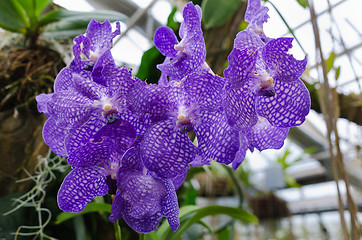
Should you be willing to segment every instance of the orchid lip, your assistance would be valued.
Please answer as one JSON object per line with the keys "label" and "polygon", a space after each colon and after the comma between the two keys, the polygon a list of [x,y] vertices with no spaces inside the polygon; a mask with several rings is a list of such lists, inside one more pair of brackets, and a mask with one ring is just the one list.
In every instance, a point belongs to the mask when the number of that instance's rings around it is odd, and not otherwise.
{"label": "orchid lip", "polygon": [[275,91],[273,87],[270,87],[266,88],[262,88],[258,91],[256,95],[258,96],[262,96],[271,97],[275,96]]}

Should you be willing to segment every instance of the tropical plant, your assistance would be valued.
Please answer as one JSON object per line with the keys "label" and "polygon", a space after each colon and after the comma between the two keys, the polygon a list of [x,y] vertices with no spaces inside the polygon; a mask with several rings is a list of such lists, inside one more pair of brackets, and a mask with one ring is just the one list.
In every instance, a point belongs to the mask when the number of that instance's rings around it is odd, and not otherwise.
{"label": "tropical plant", "polygon": [[[71,11],[63,9],[60,9],[51,4],[53,0],[4,0],[0,2],[0,27],[8,31],[20,33],[25,36],[25,46],[34,47],[39,37],[43,33],[48,33],[48,36],[59,38],[68,38],[73,37],[83,32],[91,19],[96,19],[101,20],[108,19],[111,21],[123,21],[127,18],[122,14],[117,12],[105,11],[89,12]],[[48,25],[54,23],[58,23],[57,27],[49,27]],[[56,30],[60,34],[55,34]]]}

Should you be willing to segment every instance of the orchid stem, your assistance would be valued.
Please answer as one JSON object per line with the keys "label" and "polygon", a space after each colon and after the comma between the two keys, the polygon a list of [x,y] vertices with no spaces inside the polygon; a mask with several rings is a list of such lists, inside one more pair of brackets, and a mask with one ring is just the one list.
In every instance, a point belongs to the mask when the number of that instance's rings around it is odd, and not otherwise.
{"label": "orchid stem", "polygon": [[116,240],[120,240],[122,239],[121,234],[121,228],[119,224],[119,223],[118,219],[117,221],[113,223],[115,231],[115,238]]}

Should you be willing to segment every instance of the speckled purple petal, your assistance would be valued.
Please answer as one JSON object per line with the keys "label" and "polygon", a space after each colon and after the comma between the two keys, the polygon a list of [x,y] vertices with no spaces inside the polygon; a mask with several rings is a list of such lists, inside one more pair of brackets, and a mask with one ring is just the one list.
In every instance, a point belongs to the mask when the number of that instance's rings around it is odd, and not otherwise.
{"label": "speckled purple petal", "polygon": [[65,142],[66,148],[69,154],[76,150],[78,147],[83,146],[89,142],[93,140],[93,138],[97,131],[107,123],[103,120],[105,119],[100,119],[98,115],[96,114],[92,114],[88,121],[82,126],[80,128],[70,129],[69,133],[65,139]]}
{"label": "speckled purple petal", "polygon": [[131,172],[128,174],[123,176],[121,181],[117,181],[118,188],[122,193],[122,198],[130,205],[128,210],[128,214],[132,217],[137,218],[141,218],[145,216],[153,215],[161,210],[161,201],[166,195],[166,189],[163,183],[156,180],[150,175],[146,175],[138,174],[135,172]]}
{"label": "speckled purple petal", "polygon": [[99,142],[90,142],[85,145],[78,148],[77,151],[73,151],[68,158],[68,163],[73,167],[77,167],[96,166],[103,167],[107,165],[110,158],[111,153],[115,146],[115,143],[110,139],[106,138]]}
{"label": "speckled purple petal", "polygon": [[161,210],[161,214],[165,216],[167,219],[171,228],[174,232],[177,230],[180,225],[179,213],[179,209],[177,197],[175,188],[173,182],[170,180],[160,180],[163,182],[166,189],[167,193],[161,204],[162,208]]}
{"label": "speckled purple petal", "polygon": [[119,191],[117,191],[113,202],[111,208],[111,214],[108,219],[109,219],[110,222],[115,222],[123,217],[124,212],[125,213],[126,205],[125,201],[122,199],[121,192]]}
{"label": "speckled purple petal", "polygon": [[[167,74],[165,72],[161,72],[161,75],[157,83],[159,85],[163,86],[167,86],[169,83],[169,79],[168,81]],[[170,58],[168,57],[166,57],[163,63],[167,63],[170,62]]]}
{"label": "speckled purple petal", "polygon": [[66,67],[62,69],[56,77],[55,79],[54,86],[54,90],[55,92],[67,90],[69,89],[69,87],[74,85],[73,80],[73,76],[74,72],[73,69],[69,68],[70,67]]}
{"label": "speckled purple petal", "polygon": [[140,145],[142,137],[140,137],[135,141],[134,145],[127,150],[122,157],[121,164],[118,171],[117,179],[122,179],[122,175],[130,171],[137,171],[142,172],[144,168],[143,162],[141,161],[140,150]]}
{"label": "speckled purple petal", "polygon": [[111,65],[115,66],[115,63],[110,49],[107,49],[99,58],[95,64],[94,64],[92,72],[92,78],[94,81],[95,82],[100,84],[106,86],[107,82],[107,81],[106,77],[102,74],[102,71],[105,66],[107,66],[107,67]]}
{"label": "speckled purple petal", "polygon": [[111,139],[116,143],[114,149],[116,151],[122,156],[132,144],[135,140],[137,135],[135,130],[133,126],[129,123],[120,119],[111,124],[108,124],[103,127],[95,134],[93,142],[94,141],[100,142],[103,141],[101,140],[106,138]]}
{"label": "speckled purple petal", "polygon": [[200,35],[201,30],[201,26],[202,12],[200,6],[196,5],[195,6],[192,2],[188,2],[190,3],[187,3],[183,10],[183,16],[184,20],[181,24],[179,32],[179,34],[182,39],[186,37],[188,37],[196,33]]}
{"label": "speckled purple petal", "polygon": [[270,73],[273,78],[276,77],[280,80],[286,82],[296,81],[302,74],[305,71],[307,63],[307,57],[303,60],[297,60],[290,54],[288,52],[289,49],[292,48],[292,44],[293,38],[277,38],[279,39],[274,39],[267,43],[262,52],[263,59],[270,69]]}
{"label": "speckled purple petal", "polygon": [[156,173],[160,178],[172,178],[178,175],[183,174],[188,170],[189,164],[193,159],[196,152],[196,148],[188,137],[187,133],[183,134],[176,128],[174,120],[165,120],[151,126],[145,133],[141,146],[141,157],[147,169]]}
{"label": "speckled purple petal", "polygon": [[93,110],[92,105],[92,101],[79,93],[74,91],[63,91],[59,92],[56,92],[52,97],[51,101],[48,102],[48,110],[50,114],[54,117],[57,122],[58,126],[70,128],[79,127],[85,123],[89,118]]}
{"label": "speckled purple petal", "polygon": [[206,109],[211,111],[216,109],[222,105],[224,83],[225,83],[224,79],[216,75],[212,75],[206,71],[203,71],[199,73],[194,73],[189,75],[181,82],[183,87],[189,98],[189,102],[198,104],[201,109]]}
{"label": "speckled purple petal", "polygon": [[[181,25],[179,34],[182,40],[177,44],[178,48],[176,53],[170,48],[174,48],[175,44],[175,40],[172,40],[172,46],[167,47],[170,49],[168,52],[172,51],[172,57],[171,61],[167,61],[162,64],[157,65],[157,69],[158,68],[172,78],[177,79],[181,79],[190,73],[194,72],[198,72],[202,69],[202,65],[205,61],[206,55],[206,49],[201,28],[201,11],[199,6],[194,6],[191,2],[186,5],[183,12],[184,20]],[[171,32],[168,34],[171,35]]]}
{"label": "speckled purple petal", "polygon": [[147,129],[151,124],[152,123],[150,119],[148,118],[144,118],[142,119],[135,117],[133,113],[129,111],[125,110],[123,110],[120,116],[120,119],[124,121],[126,121],[132,125],[135,132],[135,136],[143,135]]}
{"label": "speckled purple petal", "polygon": [[176,58],[172,59],[171,61],[160,64],[157,65],[157,68],[165,72],[169,77],[177,79],[181,79],[187,75],[194,72],[198,72],[202,70],[202,65],[205,61],[206,55],[206,48],[202,38],[196,35],[191,38],[185,46],[185,52],[183,56]]}
{"label": "speckled purple petal", "polygon": [[254,147],[260,151],[267,149],[279,149],[283,146],[285,138],[286,138],[289,130],[289,128],[275,127],[271,125],[265,118],[260,118],[257,124],[253,126],[250,130],[246,135],[248,140],[248,147],[253,153]]}
{"label": "speckled purple petal", "polygon": [[197,167],[202,166],[211,165],[210,159],[204,158],[199,155],[196,155],[193,161],[190,163],[193,167]]}
{"label": "speckled purple petal", "polygon": [[94,20],[91,20],[91,21],[88,25],[86,33],[86,38],[90,41],[85,41],[83,42],[84,46],[83,53],[89,58],[92,50],[92,52],[94,52],[99,53],[99,57],[105,51],[111,48],[112,46],[112,39],[121,32],[119,31],[120,26],[118,23],[116,33],[112,33],[112,27],[109,21],[107,20],[106,20],[102,23],[98,22]]}
{"label": "speckled purple petal", "polygon": [[48,111],[48,103],[51,99],[54,93],[46,94],[42,93],[36,96],[37,105],[37,108],[40,113],[44,113],[45,116],[50,117],[50,115]]}
{"label": "speckled purple petal", "polygon": [[232,167],[234,171],[238,168],[243,161],[244,161],[248,145],[247,140],[245,134],[244,134],[240,132],[239,137],[240,145],[239,143],[239,148],[238,152],[237,152],[234,160],[232,163]]}
{"label": "speckled purple petal", "polygon": [[249,79],[241,89],[235,89],[227,85],[225,89],[224,110],[225,114],[229,124],[236,129],[240,131],[246,132],[252,126],[257,122],[257,118],[256,114],[255,103],[256,96],[255,91],[255,87],[253,79]]}
{"label": "speckled purple petal", "polygon": [[90,78],[85,78],[80,75],[76,74],[73,75],[74,87],[77,89],[75,90],[91,100],[97,100],[101,99],[102,95],[106,92],[106,88],[103,86],[95,82]]}
{"label": "speckled purple petal", "polygon": [[[253,27],[251,28],[255,27],[258,28],[254,30],[257,30],[256,33],[260,33],[258,34],[263,35],[262,38],[266,36],[264,34],[263,31],[263,24],[266,23],[269,17],[268,13],[269,9],[266,7],[264,7],[257,11],[256,14],[251,21],[248,22],[250,23],[248,27],[252,26]],[[255,25],[253,26],[251,25]]]}
{"label": "speckled purple petal", "polygon": [[209,161],[215,160],[215,161],[227,164],[231,163],[234,159],[235,155],[239,148],[239,132],[236,130],[231,128],[227,123],[224,115],[220,112],[211,113],[207,112],[200,113],[202,120],[203,124],[199,124],[194,127],[198,142],[198,155],[205,159]]}
{"label": "speckled purple petal", "polygon": [[107,65],[102,71],[102,75],[105,77],[107,84],[108,89],[111,96],[118,96],[121,103],[121,100],[123,105],[125,100],[124,100],[130,89],[135,83],[141,81],[132,77],[132,71],[123,66],[124,67],[117,67],[116,65],[110,64],[112,65]]}
{"label": "speckled purple petal", "polygon": [[156,31],[154,37],[154,43],[156,47],[164,56],[171,57],[176,57],[177,55],[177,50],[175,50],[174,46],[179,43],[175,34],[171,28],[162,26],[164,27],[159,27]]}
{"label": "speckled purple petal", "polygon": [[185,179],[187,175],[187,172],[184,172],[186,173],[177,176],[172,179],[171,179],[175,189],[176,190],[181,186]]}
{"label": "speckled purple petal", "polygon": [[260,9],[261,8],[261,4],[260,0],[248,0],[248,3],[244,18],[246,22],[250,22],[254,17]]}
{"label": "speckled purple petal", "polygon": [[73,169],[66,177],[63,182],[59,190],[58,195],[58,204],[60,209],[66,212],[81,212],[87,204],[97,196],[101,196],[105,195],[108,191],[108,187],[105,181],[104,174],[104,170],[97,167],[82,167]]}
{"label": "speckled purple petal", "polygon": [[240,50],[247,49],[249,53],[252,53],[260,49],[265,45],[261,39],[255,34],[249,31],[248,31],[245,30],[238,33],[234,41],[234,48],[236,48]]}
{"label": "speckled purple petal", "polygon": [[80,66],[82,61],[81,56],[83,48],[83,42],[84,42],[86,38],[84,35],[80,35],[76,37],[75,37],[73,41],[74,41],[74,44],[72,48],[74,58],[71,63],[70,65],[76,66]]}
{"label": "speckled purple petal", "polygon": [[84,64],[87,64],[87,61],[83,62],[83,61],[77,65],[76,65],[72,62],[69,67],[66,67],[61,70],[57,76],[54,83],[54,91],[56,92],[69,90],[71,87],[75,87],[74,86],[73,74],[77,74],[81,76],[86,79],[90,79],[91,77],[91,72],[82,69]]}
{"label": "speckled purple petal", "polygon": [[154,121],[158,121],[165,118],[166,113],[167,115],[169,104],[169,99],[167,95],[167,88],[163,86],[155,85],[148,85],[143,82],[139,82],[133,86],[128,95],[127,99],[128,107],[134,114],[140,118],[146,117],[147,116]]}
{"label": "speckled purple petal", "polygon": [[301,125],[305,120],[306,115],[310,112],[310,97],[309,92],[301,80],[290,82],[282,82],[275,78],[274,84],[275,96],[271,97],[266,97],[262,96],[257,98],[256,103],[256,108],[259,115],[268,119],[271,125],[279,127],[291,127]]}
{"label": "speckled purple petal", "polygon": [[154,231],[157,229],[158,225],[162,218],[163,217],[160,212],[158,212],[153,215],[148,215],[141,218],[135,218],[129,215],[126,210],[126,212],[123,216],[123,218],[128,225],[135,231],[139,233],[149,233]]}
{"label": "speckled purple petal", "polygon": [[252,73],[253,74],[252,70],[254,69],[255,71],[255,65],[257,58],[257,52],[251,53],[250,54],[248,49],[239,50],[241,49],[234,48],[228,57],[229,64],[228,66],[224,71],[224,75],[226,79],[231,85],[235,87],[239,87],[243,86]]}
{"label": "speckled purple petal", "polygon": [[57,125],[55,120],[51,116],[45,123],[43,129],[43,137],[44,141],[50,148],[53,152],[61,156],[65,157],[69,156],[68,155],[65,145],[65,138],[68,133],[69,130],[67,129],[62,128]]}

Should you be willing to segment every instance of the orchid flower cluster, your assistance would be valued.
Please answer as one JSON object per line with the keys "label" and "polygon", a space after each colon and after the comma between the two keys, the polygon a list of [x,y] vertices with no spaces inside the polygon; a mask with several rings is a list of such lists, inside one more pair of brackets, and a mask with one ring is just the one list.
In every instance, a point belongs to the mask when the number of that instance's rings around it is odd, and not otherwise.
{"label": "orchid flower cluster", "polygon": [[154,44],[165,57],[165,61],[157,66],[162,72],[158,84],[148,84],[132,76],[131,70],[116,65],[111,53],[112,39],[120,33],[120,24],[116,22],[116,30],[112,31],[109,20],[102,23],[92,20],[89,24],[85,35],[78,36],[73,47],[74,60],[58,74],[54,84],[54,93],[37,95],[38,109],[48,117],[43,129],[44,140],[54,153],[67,157],[72,170],[65,178],[58,193],[58,206],[65,212],[81,212],[88,203],[97,196],[102,196],[108,193],[114,195],[109,221],[114,222],[121,218],[134,230],[141,233],[154,231],[165,216],[174,232],[180,225],[176,192],[184,180],[190,166],[202,166],[214,161],[231,165],[235,171],[242,162],[247,150],[278,149],[282,146],[290,127],[301,125],[310,109],[310,99],[308,91],[299,78],[306,68],[307,59],[297,60],[287,52],[292,46],[292,38],[269,39],[263,32],[263,24],[268,20],[267,7],[261,7],[260,0],[249,0],[245,19],[250,25],[236,36],[233,49],[228,58],[229,66],[224,72],[224,78],[214,74],[206,62],[206,49],[201,28],[201,7],[188,3],[183,11],[183,19],[179,30],[180,42],[171,28],[161,27],[155,32]]}

